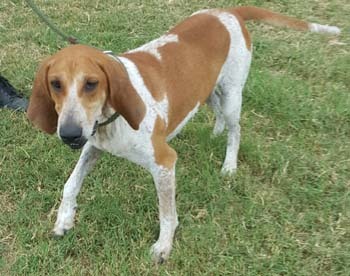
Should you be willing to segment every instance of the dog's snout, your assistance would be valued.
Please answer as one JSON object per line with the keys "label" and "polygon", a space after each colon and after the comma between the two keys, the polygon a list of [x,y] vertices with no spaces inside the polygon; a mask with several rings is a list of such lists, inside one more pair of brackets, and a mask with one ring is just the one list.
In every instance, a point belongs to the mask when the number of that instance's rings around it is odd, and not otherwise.
{"label": "dog's snout", "polygon": [[86,143],[86,139],[82,136],[82,128],[75,124],[69,123],[62,126],[59,131],[59,135],[64,143],[68,145],[72,148],[74,149],[78,149],[82,147]]}

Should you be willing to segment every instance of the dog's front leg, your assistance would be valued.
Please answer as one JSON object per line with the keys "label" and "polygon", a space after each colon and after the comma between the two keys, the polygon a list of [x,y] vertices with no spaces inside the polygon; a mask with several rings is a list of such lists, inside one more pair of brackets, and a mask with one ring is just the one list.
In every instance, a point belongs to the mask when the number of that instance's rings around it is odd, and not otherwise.
{"label": "dog's front leg", "polygon": [[88,143],[84,147],[80,156],[79,160],[64,187],[63,196],[58,212],[57,219],[53,231],[54,235],[59,236],[64,235],[66,231],[72,228],[74,224],[74,218],[76,210],[77,205],[76,198],[79,192],[84,178],[89,172],[93,167],[100,155],[101,151],[96,148]]}
{"label": "dog's front leg", "polygon": [[168,153],[166,160],[166,166],[162,165],[156,165],[156,169],[152,172],[157,192],[159,203],[159,209],[160,231],[159,237],[156,243],[152,246],[151,251],[154,261],[161,263],[165,261],[169,256],[172,247],[174,235],[178,222],[175,199],[175,174],[176,152],[169,147],[167,147]]}

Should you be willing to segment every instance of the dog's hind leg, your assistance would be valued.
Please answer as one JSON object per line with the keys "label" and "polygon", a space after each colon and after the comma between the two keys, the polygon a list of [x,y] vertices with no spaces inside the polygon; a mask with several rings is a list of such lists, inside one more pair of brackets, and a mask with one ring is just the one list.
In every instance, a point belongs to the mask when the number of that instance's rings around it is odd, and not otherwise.
{"label": "dog's hind leg", "polygon": [[219,93],[220,93],[219,89],[217,88],[218,89],[214,90],[210,96],[207,101],[208,105],[212,108],[214,112],[216,117],[215,124],[213,131],[213,135],[215,136],[219,135],[224,131],[225,127],[225,120],[221,110],[222,110]]}
{"label": "dog's hind leg", "polygon": [[223,112],[226,123],[228,130],[227,144],[225,160],[222,169],[222,174],[234,174],[237,168],[237,158],[240,140],[240,124],[239,124],[241,108],[242,97],[236,87],[237,90],[225,96],[225,100],[223,104]]}
{"label": "dog's hind leg", "polygon": [[222,169],[222,174],[234,174],[237,168],[237,158],[240,140],[240,123],[239,125],[242,101],[242,93],[248,74],[250,65],[251,57],[248,53],[245,57],[241,59],[239,63],[231,63],[225,64],[223,71],[222,77],[219,83],[219,86],[222,90],[220,102],[221,104],[221,109],[228,131],[228,135],[226,155]]}
{"label": "dog's hind leg", "polygon": [[65,232],[73,227],[74,223],[74,218],[76,211],[77,206],[76,199],[82,185],[83,179],[89,172],[93,167],[100,155],[101,151],[96,148],[90,144],[88,142],[84,147],[80,156],[79,160],[64,187],[63,196],[58,212],[57,219],[52,233],[56,236],[63,236]]}
{"label": "dog's hind leg", "polygon": [[242,91],[247,78],[250,66],[252,53],[251,50],[251,41],[248,32],[238,17],[232,14],[226,13],[219,13],[217,16],[220,21],[226,28],[230,36],[230,45],[226,60],[219,74],[217,84],[221,90],[220,97],[221,109],[228,131],[228,139],[225,159],[221,173],[230,174],[234,173],[237,168],[237,155],[239,147],[240,137],[240,127],[239,123],[242,100]]}

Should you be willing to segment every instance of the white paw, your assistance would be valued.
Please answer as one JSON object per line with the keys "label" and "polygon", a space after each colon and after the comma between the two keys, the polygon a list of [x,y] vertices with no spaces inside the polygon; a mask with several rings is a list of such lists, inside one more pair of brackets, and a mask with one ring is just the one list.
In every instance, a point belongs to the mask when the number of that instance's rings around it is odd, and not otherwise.
{"label": "white paw", "polygon": [[53,235],[56,236],[61,236],[65,235],[67,231],[71,229],[74,225],[74,223],[57,223],[56,221],[55,226],[53,230]]}
{"label": "white paw", "polygon": [[68,208],[60,207],[58,213],[57,218],[53,231],[53,235],[58,236],[62,236],[69,230],[74,226],[74,222],[75,210],[77,208]]}
{"label": "white paw", "polygon": [[151,252],[152,258],[155,263],[160,264],[164,263],[168,258],[170,254],[172,248],[172,244],[167,242],[160,242],[159,240],[154,244],[153,244],[151,248]]}
{"label": "white paw", "polygon": [[221,175],[226,176],[232,176],[236,173],[237,169],[236,167],[228,166],[226,166],[224,165],[221,170]]}

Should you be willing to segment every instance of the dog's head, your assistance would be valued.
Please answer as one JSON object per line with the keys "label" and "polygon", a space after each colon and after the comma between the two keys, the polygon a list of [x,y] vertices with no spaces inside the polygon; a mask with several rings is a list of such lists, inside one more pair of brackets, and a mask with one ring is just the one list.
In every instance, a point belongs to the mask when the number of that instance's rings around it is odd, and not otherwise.
{"label": "dog's head", "polygon": [[95,124],[106,118],[106,109],[110,107],[123,116],[133,129],[138,129],[145,112],[144,104],[132,86],[123,66],[105,54],[96,49],[80,45],[75,45],[67,47],[45,60],[41,65],[36,75],[33,86],[32,93],[27,113],[28,117],[37,127],[50,134],[57,132],[62,141],[74,148],[81,148],[92,134]]}

